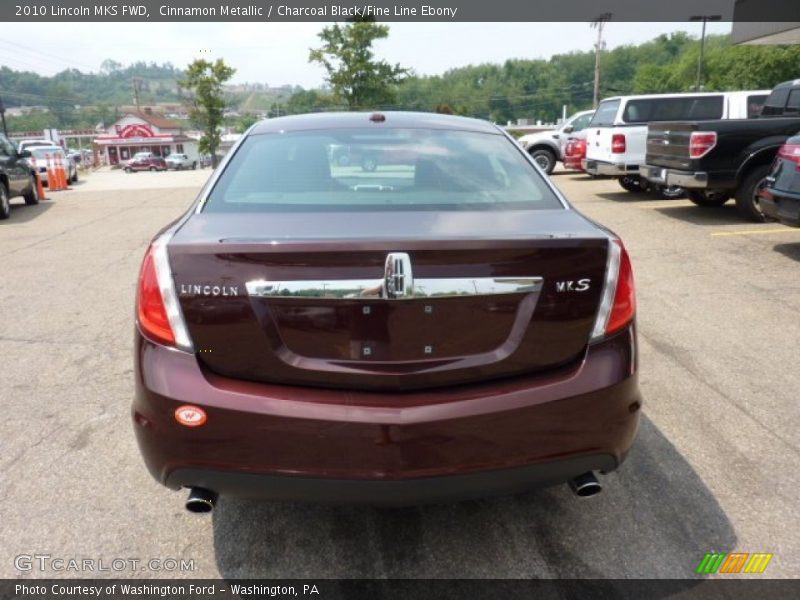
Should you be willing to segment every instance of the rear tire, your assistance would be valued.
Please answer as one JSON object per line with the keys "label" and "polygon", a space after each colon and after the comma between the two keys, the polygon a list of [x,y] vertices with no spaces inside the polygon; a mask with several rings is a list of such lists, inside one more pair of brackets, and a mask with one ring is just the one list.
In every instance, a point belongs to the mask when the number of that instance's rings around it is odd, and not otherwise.
{"label": "rear tire", "polygon": [[552,174],[556,164],[556,156],[551,150],[540,148],[532,151],[530,154],[533,159],[547,175]]}
{"label": "rear tire", "polygon": [[77,183],[79,179],[78,172],[77,170],[76,170],[74,175],[71,180],[72,183]]}
{"label": "rear tire", "polygon": [[688,190],[687,195],[689,200],[699,207],[719,207],[725,204],[730,198],[730,194],[726,192],[722,191]]}
{"label": "rear tire", "polygon": [[770,169],[770,165],[762,165],[752,169],[744,178],[735,195],[737,209],[742,216],[754,222],[765,222],[766,218],[760,207],[759,202],[758,194]]}
{"label": "rear tire", "polygon": [[40,199],[38,194],[38,190],[37,181],[36,175],[30,174],[30,191],[23,194],[26,205],[37,205]]}
{"label": "rear tire", "polygon": [[641,177],[634,175],[633,176],[628,175],[618,178],[618,182],[623,189],[630,192],[643,192],[648,189],[648,185]]}
{"label": "rear tire", "polygon": [[0,220],[8,219],[10,215],[10,202],[9,193],[5,183],[0,182]]}
{"label": "rear tire", "polygon": [[156,167],[150,167],[149,170],[151,172],[155,172],[157,170]]}
{"label": "rear tire", "polygon": [[197,162],[193,162],[192,165],[192,170],[196,170],[197,168]]}

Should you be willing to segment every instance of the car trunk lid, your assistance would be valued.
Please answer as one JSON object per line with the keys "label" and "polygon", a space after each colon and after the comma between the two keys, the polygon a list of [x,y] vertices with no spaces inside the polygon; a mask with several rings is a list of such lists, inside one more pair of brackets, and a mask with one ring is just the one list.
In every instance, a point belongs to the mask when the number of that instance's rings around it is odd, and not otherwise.
{"label": "car trunk lid", "polygon": [[406,390],[447,385],[560,368],[581,356],[589,339],[602,292],[609,238],[572,210],[553,211],[376,213],[365,219],[348,214],[271,214],[267,215],[195,214],[170,241],[169,256],[184,316],[201,365],[218,374],[248,380],[358,389]]}

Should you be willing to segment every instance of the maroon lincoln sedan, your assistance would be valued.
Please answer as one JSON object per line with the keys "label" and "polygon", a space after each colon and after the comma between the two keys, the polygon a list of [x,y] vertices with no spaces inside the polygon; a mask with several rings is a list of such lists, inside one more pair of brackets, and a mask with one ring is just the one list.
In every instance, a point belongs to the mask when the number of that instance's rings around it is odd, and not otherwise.
{"label": "maroon lincoln sedan", "polygon": [[[190,488],[187,509],[210,512],[219,494],[246,495],[271,499],[402,504],[444,501],[520,491],[536,485],[568,482],[580,497],[601,491],[595,472],[607,473],[621,465],[635,438],[642,399],[638,388],[633,277],[629,257],[617,236],[576,212],[512,138],[488,122],[443,115],[389,112],[308,115],[273,119],[254,125],[223,161],[188,212],[156,236],[144,258],[139,279],[135,344],[136,380],[133,421],[141,452],[152,475],[170,489]],[[335,160],[336,148],[362,147],[405,158],[369,170]]]}

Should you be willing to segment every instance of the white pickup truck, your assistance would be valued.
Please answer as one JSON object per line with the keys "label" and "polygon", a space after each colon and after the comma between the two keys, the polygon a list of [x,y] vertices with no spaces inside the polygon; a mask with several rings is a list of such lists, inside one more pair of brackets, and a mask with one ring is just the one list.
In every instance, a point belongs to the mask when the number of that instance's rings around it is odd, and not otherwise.
{"label": "white pickup truck", "polygon": [[640,167],[645,165],[648,123],[681,120],[706,120],[752,118],[759,115],[769,90],[731,92],[667,94],[612,97],[602,100],[587,128],[587,149],[584,169],[590,174],[616,177],[623,188],[629,191],[644,191],[651,189],[666,197],[675,197],[683,195],[684,191],[676,186],[667,186],[659,181],[649,181],[641,176]]}
{"label": "white pickup truck", "polygon": [[552,173],[557,161],[562,161],[567,142],[570,136],[584,130],[589,123],[594,112],[593,110],[576,112],[568,118],[558,129],[538,132],[520,137],[518,141],[544,171],[548,174]]}

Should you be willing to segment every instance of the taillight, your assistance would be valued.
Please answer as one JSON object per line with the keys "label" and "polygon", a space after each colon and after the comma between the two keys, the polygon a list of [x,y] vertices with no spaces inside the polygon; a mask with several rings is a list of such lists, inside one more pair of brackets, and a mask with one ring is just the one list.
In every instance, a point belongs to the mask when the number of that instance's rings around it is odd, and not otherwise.
{"label": "taillight", "polygon": [[184,322],[175,290],[168,259],[166,243],[170,235],[165,235],[153,242],[147,250],[140,271],[137,296],[137,320],[142,334],[158,343],[175,347],[187,351],[193,351],[193,346]]}
{"label": "taillight", "polygon": [[690,158],[694,159],[703,157],[717,144],[717,134],[714,132],[692,132],[690,136],[689,151]]}
{"label": "taillight", "polygon": [[800,144],[783,144],[778,151],[778,157],[796,163],[796,170],[800,171]]}
{"label": "taillight", "polygon": [[615,239],[610,242],[605,284],[597,317],[592,333],[592,340],[596,340],[620,330],[633,321],[636,309],[635,294],[632,266],[627,252],[620,240]]}
{"label": "taillight", "polygon": [[635,292],[632,268],[628,253],[620,241],[613,242],[620,245],[620,262],[615,294],[611,310],[605,330],[606,335],[613,333],[621,329],[632,321],[635,315]]}
{"label": "taillight", "polygon": [[626,138],[624,134],[612,134],[612,143],[611,147],[612,149],[612,153],[618,154],[626,152]]}

